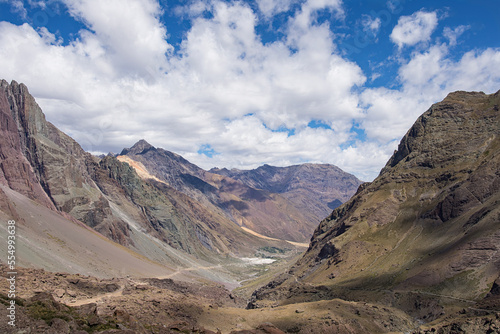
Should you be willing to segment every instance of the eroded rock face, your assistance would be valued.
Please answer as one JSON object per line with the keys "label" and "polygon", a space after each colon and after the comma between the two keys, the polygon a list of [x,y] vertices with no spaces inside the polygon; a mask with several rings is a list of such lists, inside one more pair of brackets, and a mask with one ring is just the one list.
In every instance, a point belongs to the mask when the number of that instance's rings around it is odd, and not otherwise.
{"label": "eroded rock face", "polygon": [[[304,256],[289,272],[290,277],[282,282],[262,289],[254,296],[253,305],[257,305],[268,297],[280,295],[281,303],[291,299],[308,300],[312,298],[302,293],[295,294],[289,287],[297,285],[321,284],[330,288],[325,298],[339,296],[349,299],[385,299],[389,304],[414,305],[410,300],[418,297],[422,305],[429,305],[428,310],[405,310],[418,317],[431,314],[426,320],[439,317],[442,301],[446,299],[477,301],[485,297],[500,272],[500,255],[498,251],[500,228],[500,93],[493,94],[457,92],[451,94],[443,101],[434,105],[418,119],[402,140],[397,150],[373,182],[362,186],[352,199],[337,209],[321,223],[314,233],[309,249]],[[423,301],[437,299],[437,305]],[[402,293],[400,299],[394,295],[395,291]]]}
{"label": "eroded rock face", "polygon": [[93,179],[95,172],[99,167],[96,158],[83,150],[78,143],[47,121],[42,111],[25,86],[14,81],[9,85],[4,79],[1,83],[0,100],[0,112],[2,119],[2,127],[6,133],[0,141],[0,148],[3,152],[1,161],[4,184],[39,203],[63,214],[67,218],[81,221],[114,240],[127,246],[130,242],[127,224],[114,217],[111,211],[109,202],[102,193]]}
{"label": "eroded rock face", "polygon": [[29,98],[26,87],[13,82],[10,86],[6,81],[2,80],[0,86],[0,183],[50,208],[55,209],[55,206],[45,192],[40,183],[40,178],[27,156],[33,160],[33,154],[29,147],[33,145],[28,139],[30,131],[36,130],[24,127],[28,119],[37,119],[37,115],[31,115],[29,105],[33,102]]}

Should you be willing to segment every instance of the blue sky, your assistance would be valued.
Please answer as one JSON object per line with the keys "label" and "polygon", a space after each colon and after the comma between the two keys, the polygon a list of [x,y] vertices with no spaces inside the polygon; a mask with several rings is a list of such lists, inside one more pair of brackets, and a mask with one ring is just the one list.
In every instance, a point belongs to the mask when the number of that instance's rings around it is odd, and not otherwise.
{"label": "blue sky", "polygon": [[154,145],[176,152],[202,167],[253,168],[265,163],[278,166],[309,162],[334,164],[364,180],[372,180],[390,156],[401,138],[419,115],[454,90],[472,90],[493,93],[500,89],[500,2],[493,0],[428,1],[424,0],[370,0],[361,2],[348,0],[161,1],[149,0],[32,0],[24,1],[0,0],[0,78],[26,83],[51,122],[73,137],[87,150],[94,153],[119,152],[142,138]]}

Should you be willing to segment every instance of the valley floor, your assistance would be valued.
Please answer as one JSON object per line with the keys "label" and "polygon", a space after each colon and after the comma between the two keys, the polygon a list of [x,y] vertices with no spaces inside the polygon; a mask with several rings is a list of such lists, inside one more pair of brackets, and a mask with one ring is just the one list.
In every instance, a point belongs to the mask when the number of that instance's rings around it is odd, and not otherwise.
{"label": "valley floor", "polygon": [[238,295],[237,291],[231,292],[223,286],[212,283],[194,283],[175,281],[169,278],[123,278],[101,279],[77,274],[53,273],[37,269],[17,269],[16,327],[9,326],[6,320],[10,300],[4,291],[8,291],[7,268],[3,265],[2,272],[0,301],[3,305],[0,309],[0,332],[5,333],[174,333],[239,333],[243,334],[274,333],[432,333],[498,333],[500,329],[499,299],[490,300],[489,304],[465,305],[455,304],[432,323],[424,324],[399,309],[378,303],[359,302],[336,299],[297,303],[254,309],[246,309],[247,300]]}

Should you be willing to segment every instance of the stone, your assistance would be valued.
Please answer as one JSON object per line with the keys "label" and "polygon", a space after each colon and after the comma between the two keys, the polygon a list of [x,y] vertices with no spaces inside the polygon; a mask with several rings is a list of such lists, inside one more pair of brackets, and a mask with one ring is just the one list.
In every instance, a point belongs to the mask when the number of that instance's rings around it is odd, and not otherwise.
{"label": "stone", "polygon": [[54,295],[58,298],[62,298],[65,294],[65,290],[63,289],[58,289],[54,290]]}

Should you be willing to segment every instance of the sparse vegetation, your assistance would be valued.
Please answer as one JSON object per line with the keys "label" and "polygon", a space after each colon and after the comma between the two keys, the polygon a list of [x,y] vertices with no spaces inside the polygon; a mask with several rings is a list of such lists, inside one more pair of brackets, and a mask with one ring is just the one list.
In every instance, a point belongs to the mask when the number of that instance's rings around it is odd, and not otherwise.
{"label": "sparse vegetation", "polygon": [[50,326],[52,323],[53,319],[58,318],[67,321],[69,321],[73,319],[72,315],[73,313],[72,309],[64,305],[57,305],[62,309],[58,309],[51,305],[50,306],[47,302],[37,301],[27,304],[28,313],[35,319],[39,319],[43,320]]}

